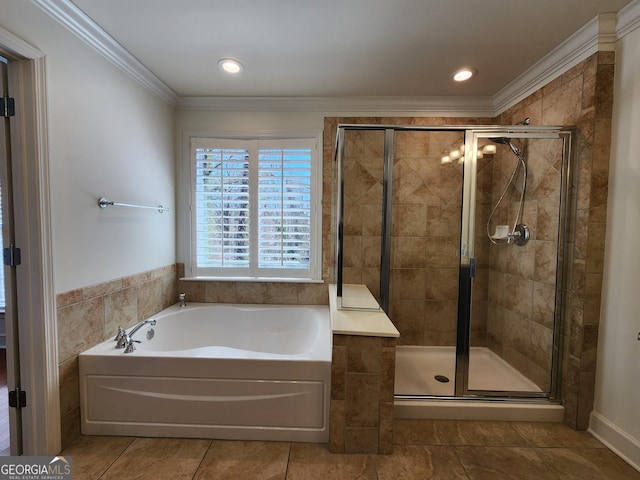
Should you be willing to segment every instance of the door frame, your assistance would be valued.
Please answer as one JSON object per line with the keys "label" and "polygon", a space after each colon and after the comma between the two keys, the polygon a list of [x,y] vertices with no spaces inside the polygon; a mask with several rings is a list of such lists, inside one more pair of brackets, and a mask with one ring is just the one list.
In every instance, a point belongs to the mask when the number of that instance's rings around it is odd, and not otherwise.
{"label": "door frame", "polygon": [[16,103],[16,116],[12,117],[11,140],[14,181],[14,216],[19,220],[16,224],[16,246],[22,249],[22,263],[18,268],[16,307],[19,319],[21,389],[27,392],[27,407],[22,409],[23,455],[55,455],[61,451],[61,436],[57,331],[53,269],[49,162],[46,72],[46,57],[42,52],[0,26],[0,48],[4,56],[9,59],[9,88]]}

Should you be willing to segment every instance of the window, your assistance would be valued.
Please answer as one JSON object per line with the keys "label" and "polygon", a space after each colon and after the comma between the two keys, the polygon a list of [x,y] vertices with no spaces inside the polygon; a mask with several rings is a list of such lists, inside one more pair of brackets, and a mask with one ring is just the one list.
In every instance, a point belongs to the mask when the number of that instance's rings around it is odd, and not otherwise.
{"label": "window", "polygon": [[235,277],[289,279],[319,279],[321,262],[320,255],[320,172],[317,138],[284,139],[235,139],[191,138],[192,179],[192,242],[191,255],[192,275],[199,277]]}

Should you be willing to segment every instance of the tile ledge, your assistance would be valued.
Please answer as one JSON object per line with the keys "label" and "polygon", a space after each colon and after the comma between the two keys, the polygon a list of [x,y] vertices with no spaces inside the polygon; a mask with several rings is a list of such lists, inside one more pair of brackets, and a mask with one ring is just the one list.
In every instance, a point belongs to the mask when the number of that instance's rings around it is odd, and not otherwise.
{"label": "tile ledge", "polygon": [[345,292],[352,297],[362,301],[361,305],[365,306],[368,310],[339,310],[337,307],[337,288],[334,283],[329,286],[329,301],[333,334],[345,335],[368,336],[387,337],[396,338],[400,336],[399,332],[385,313],[381,309],[375,310],[371,309],[372,301],[375,303],[375,299],[365,285],[343,285],[343,297]]}

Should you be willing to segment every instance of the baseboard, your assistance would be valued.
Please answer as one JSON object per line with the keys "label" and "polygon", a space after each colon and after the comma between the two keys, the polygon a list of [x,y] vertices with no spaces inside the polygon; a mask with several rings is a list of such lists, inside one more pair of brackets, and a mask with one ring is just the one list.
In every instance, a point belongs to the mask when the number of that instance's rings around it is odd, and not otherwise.
{"label": "baseboard", "polygon": [[592,412],[590,416],[590,421],[589,432],[600,441],[637,470],[640,471],[640,440],[632,437],[626,432],[603,416],[596,412]]}

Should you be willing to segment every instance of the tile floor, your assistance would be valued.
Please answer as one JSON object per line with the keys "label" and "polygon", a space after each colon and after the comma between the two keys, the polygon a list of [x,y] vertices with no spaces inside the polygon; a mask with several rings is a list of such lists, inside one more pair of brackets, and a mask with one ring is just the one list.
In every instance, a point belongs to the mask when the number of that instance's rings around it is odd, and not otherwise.
{"label": "tile floor", "polygon": [[640,479],[640,474],[586,432],[575,432],[564,424],[544,423],[409,420],[396,420],[394,434],[395,446],[393,455],[331,454],[326,445],[282,442],[253,442],[189,439],[116,437],[81,437],[61,454],[72,457],[74,480],[117,479],[171,479],[298,480],[319,479],[326,480],[347,479],[400,480],[419,479],[476,480],[483,479],[546,480],[599,480]]}

